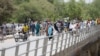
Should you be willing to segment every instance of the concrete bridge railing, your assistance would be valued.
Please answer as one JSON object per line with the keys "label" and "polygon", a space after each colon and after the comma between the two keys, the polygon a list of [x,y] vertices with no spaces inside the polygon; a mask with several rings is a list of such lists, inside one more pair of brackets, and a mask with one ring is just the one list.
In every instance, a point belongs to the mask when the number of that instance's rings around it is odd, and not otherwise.
{"label": "concrete bridge railing", "polygon": [[[56,35],[52,36],[53,38],[52,40],[48,40],[48,37],[40,38],[41,39],[31,40],[30,42],[30,40],[26,42],[19,44],[17,44],[13,46],[5,48],[0,49],[0,56],[64,56],[71,52],[72,50],[73,52],[73,49],[77,48],[86,44],[91,41],[93,41],[99,38],[97,37],[100,36],[99,32],[100,34],[100,26],[94,26],[94,27],[82,29],[80,30],[75,31],[77,32],[72,32],[60,33]],[[64,51],[63,54],[56,54],[59,53],[64,50],[66,50],[64,49],[70,49],[66,51],[68,52],[67,53]],[[69,48],[72,47],[71,49]],[[23,46],[24,44],[24,48]]]}

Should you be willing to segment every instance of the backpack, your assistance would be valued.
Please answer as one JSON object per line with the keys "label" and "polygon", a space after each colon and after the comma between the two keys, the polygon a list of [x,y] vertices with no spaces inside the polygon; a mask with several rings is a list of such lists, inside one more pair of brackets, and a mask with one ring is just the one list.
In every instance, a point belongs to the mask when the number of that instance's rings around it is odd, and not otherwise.
{"label": "backpack", "polygon": [[58,30],[58,29],[56,25],[56,23],[54,23],[54,27],[57,32]]}

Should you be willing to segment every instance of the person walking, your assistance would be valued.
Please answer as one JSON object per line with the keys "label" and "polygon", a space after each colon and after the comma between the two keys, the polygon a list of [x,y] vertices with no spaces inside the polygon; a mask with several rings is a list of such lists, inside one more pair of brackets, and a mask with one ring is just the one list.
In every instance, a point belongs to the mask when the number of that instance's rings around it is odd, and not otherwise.
{"label": "person walking", "polygon": [[13,36],[15,33],[15,29],[16,27],[14,22],[13,22],[11,27],[12,31]]}
{"label": "person walking", "polygon": [[48,32],[49,40],[53,39],[52,38],[53,32],[53,28],[51,23],[49,23],[48,28]]}
{"label": "person walking", "polygon": [[58,33],[61,33],[61,24],[59,20],[56,24],[58,31]]}
{"label": "person walking", "polygon": [[46,31],[44,30],[46,30],[47,22],[48,21],[44,21],[43,23],[42,21],[42,35],[44,35]]}
{"label": "person walking", "polygon": [[35,27],[36,31],[36,36],[39,36],[40,29],[40,25],[38,21],[37,22]]}
{"label": "person walking", "polygon": [[54,24],[54,28],[58,33],[58,28],[56,24],[58,23],[56,21]]}
{"label": "person walking", "polygon": [[5,22],[2,26],[2,32],[4,36],[7,34],[7,26]]}
{"label": "person walking", "polygon": [[31,26],[32,34],[34,37],[35,33],[35,25],[33,21]]}
{"label": "person walking", "polygon": [[45,28],[46,36],[48,36],[48,22],[47,20],[45,25],[47,26]]}
{"label": "person walking", "polygon": [[1,36],[0,40],[3,41],[4,41],[4,36],[7,35],[7,27],[6,23],[3,23],[1,27]]}
{"label": "person walking", "polygon": [[23,42],[24,41],[26,41],[28,37],[29,26],[25,23],[23,27],[23,31],[22,29],[24,36]]}

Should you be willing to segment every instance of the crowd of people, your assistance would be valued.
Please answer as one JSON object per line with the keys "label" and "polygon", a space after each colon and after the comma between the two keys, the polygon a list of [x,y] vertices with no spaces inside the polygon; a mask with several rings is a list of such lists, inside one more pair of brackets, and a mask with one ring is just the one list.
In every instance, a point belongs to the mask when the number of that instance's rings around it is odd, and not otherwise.
{"label": "crowd of people", "polygon": [[[32,21],[29,23],[24,23],[24,25],[17,24],[19,25],[17,26],[15,26],[13,22],[11,28],[13,33],[23,33],[24,35],[24,40],[27,40],[28,36],[26,36],[30,34],[31,31],[32,33],[32,35],[34,36],[37,35],[35,36],[44,35],[49,36],[49,40],[52,39],[52,36],[56,30],[57,33],[60,33],[70,31],[78,31],[76,30],[81,29],[93,26],[96,24],[94,20],[80,21],[76,20],[70,21],[65,22],[61,20],[57,20],[56,22],[52,22],[48,20],[42,22],[38,21]],[[2,25],[2,31],[3,35],[6,35],[7,33],[6,29],[7,31],[7,27],[5,23]]]}

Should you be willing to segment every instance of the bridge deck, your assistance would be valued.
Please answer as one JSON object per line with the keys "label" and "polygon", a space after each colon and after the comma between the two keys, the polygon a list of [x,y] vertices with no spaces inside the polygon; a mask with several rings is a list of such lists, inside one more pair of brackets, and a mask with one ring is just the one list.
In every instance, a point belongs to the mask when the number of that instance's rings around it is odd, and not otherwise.
{"label": "bridge deck", "polygon": [[[92,41],[97,39],[100,34],[99,35],[100,31],[100,29],[99,31],[100,27],[99,26],[95,26],[97,27],[88,28],[81,30],[79,30],[75,33],[77,34],[72,35],[71,33],[73,32],[62,33],[57,35],[54,35],[52,40],[50,40],[49,42],[48,37],[43,37],[45,36],[41,37],[40,36],[37,40],[37,37],[33,37],[31,36],[30,40],[29,40],[25,42],[19,43],[21,42],[15,43],[14,47],[13,45],[10,47],[4,47],[6,48],[0,49],[0,55],[3,56],[49,56],[56,55],[56,54],[61,52],[62,51],[66,49],[70,49],[70,48],[72,49],[68,51],[68,53],[72,50],[79,47],[83,46],[88,43]],[[12,44],[7,44],[7,45],[11,45]],[[64,56],[63,53],[62,55]],[[4,45],[6,46],[6,44]],[[66,52],[65,53],[66,55]]]}

